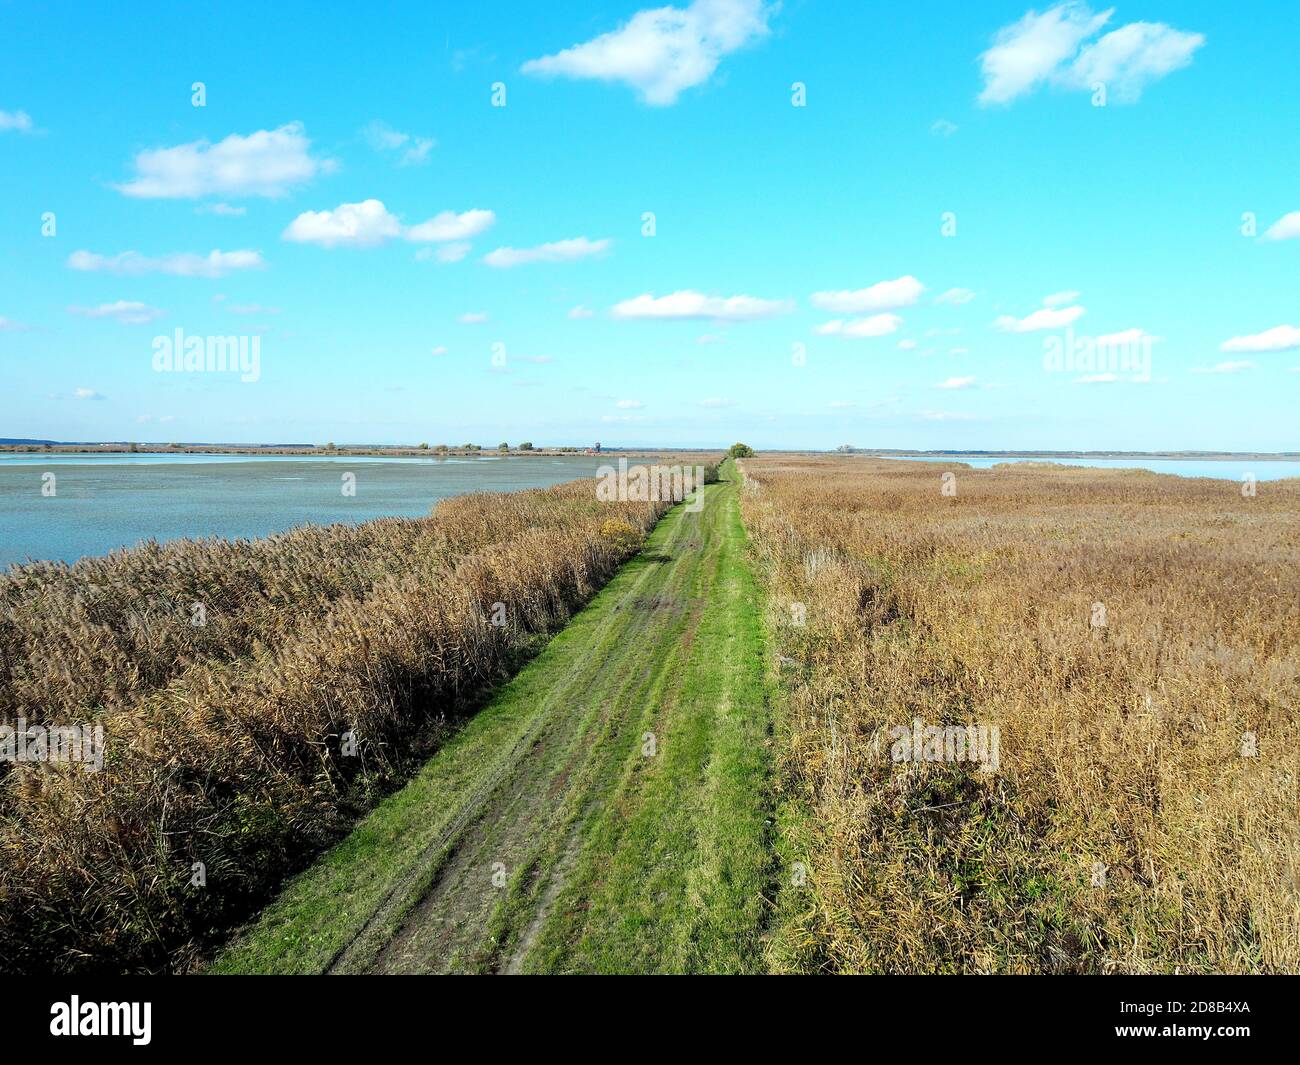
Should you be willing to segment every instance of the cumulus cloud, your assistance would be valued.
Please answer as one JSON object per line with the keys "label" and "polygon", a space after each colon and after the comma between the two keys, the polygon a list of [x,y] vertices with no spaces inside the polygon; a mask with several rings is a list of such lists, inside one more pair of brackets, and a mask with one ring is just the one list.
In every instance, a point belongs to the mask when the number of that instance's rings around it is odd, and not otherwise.
{"label": "cumulus cloud", "polygon": [[969,388],[975,385],[977,379],[973,376],[953,376],[935,385],[936,388],[946,390],[959,390]]}
{"label": "cumulus cloud", "polygon": [[247,208],[242,206],[233,206],[220,201],[209,205],[204,205],[196,208],[196,213],[233,217],[244,216],[247,212]]}
{"label": "cumulus cloud", "polygon": [[14,131],[22,133],[32,133],[34,128],[33,123],[29,115],[21,110],[11,112],[0,110],[0,132]]}
{"label": "cumulus cloud", "polygon": [[691,290],[682,290],[657,298],[649,293],[620,302],[612,308],[613,317],[624,319],[701,319],[745,321],[771,317],[792,312],[792,301],[768,300],[746,295],[726,297],[710,296]]}
{"label": "cumulus cloud", "polygon": [[521,69],[525,74],[621,82],[636,90],[643,102],[653,106],[672,105],[684,90],[708,81],[724,56],[769,33],[768,21],[776,8],[758,0],[697,0],[684,8],[668,6],[639,11],[622,27],[554,54],[525,62]]}
{"label": "cumulus cloud", "polygon": [[644,407],[644,403],[638,400],[626,399],[616,401],[616,407],[620,409],[640,409]]}
{"label": "cumulus cloud", "polygon": [[892,334],[902,325],[903,319],[898,315],[887,313],[847,321],[838,319],[829,321],[813,328],[818,335],[830,335],[854,338],[871,338]]}
{"label": "cumulus cloud", "polygon": [[1224,361],[1209,367],[1192,368],[1192,373],[1213,374],[1230,374],[1256,368],[1256,363],[1249,361]]}
{"label": "cumulus cloud", "polygon": [[[356,203],[344,203],[331,210],[304,212],[296,217],[283,232],[283,239],[299,243],[312,243],[324,247],[375,247],[397,237],[415,243],[460,243],[482,232],[494,223],[496,217],[492,211],[475,209],[459,214],[452,211],[444,211],[424,222],[407,227],[376,198]],[[444,262],[463,257],[467,247],[458,254],[454,250]]]}
{"label": "cumulus cloud", "polygon": [[333,168],[333,162],[313,157],[301,123],[294,122],[272,130],[261,130],[244,137],[233,133],[215,145],[203,140],[168,148],[147,149],[138,153],[133,162],[136,175],[133,180],[114,186],[125,195],[142,198],[197,198],[207,196],[246,196],[277,197]]}
{"label": "cumulus cloud", "polygon": [[1046,308],[1040,309],[1023,318],[1018,319],[1009,315],[1000,316],[993,322],[994,328],[1004,332],[1024,333],[1064,327],[1074,322],[1086,312],[1084,307],[1076,305],[1059,308]]}
{"label": "cumulus cloud", "polygon": [[79,387],[74,390],[73,394],[74,398],[81,400],[103,400],[107,397],[97,391],[86,387]]}
{"label": "cumulus cloud", "polygon": [[578,305],[569,310],[567,315],[569,319],[578,320],[589,319],[594,317],[594,312],[582,305]]}
{"label": "cumulus cloud", "polygon": [[1300,238],[1300,211],[1288,213],[1271,226],[1264,234],[1264,240],[1283,240]]}
{"label": "cumulus cloud", "polygon": [[440,357],[448,354],[449,349],[443,345],[438,345],[431,349],[430,354],[435,357]]}
{"label": "cumulus cloud", "polygon": [[483,260],[486,264],[498,268],[507,268],[541,262],[554,263],[571,261],[600,255],[607,251],[612,244],[611,239],[590,240],[584,236],[544,244],[525,249],[506,247],[499,248],[487,254]]}
{"label": "cumulus cloud", "polygon": [[1054,308],[1073,303],[1078,299],[1081,293],[1074,290],[1068,290],[1051,294],[1045,297],[1042,302],[1045,307]]}
{"label": "cumulus cloud", "polygon": [[489,317],[486,313],[480,312],[467,312],[459,316],[458,321],[464,324],[483,324],[489,321]]}
{"label": "cumulus cloud", "polygon": [[425,222],[412,226],[402,234],[409,241],[421,243],[435,243],[469,240],[490,228],[495,223],[495,214],[492,210],[474,209],[459,214],[449,210],[441,212]]}
{"label": "cumulus cloud", "polygon": [[958,287],[947,290],[935,298],[935,304],[962,305],[967,303],[975,298],[976,294],[972,290]]}
{"label": "cumulus cloud", "polygon": [[96,307],[88,307],[72,306],[68,308],[69,313],[90,318],[111,318],[124,325],[145,324],[162,316],[164,312],[143,302],[119,300],[114,302],[102,304]]}
{"label": "cumulus cloud", "polygon": [[1220,350],[1230,353],[1259,353],[1289,351],[1300,347],[1300,328],[1290,325],[1280,325],[1257,334],[1238,336],[1225,341],[1220,346]]}
{"label": "cumulus cloud", "polygon": [[913,276],[907,275],[890,281],[883,281],[859,290],[826,291],[814,293],[811,298],[813,305],[833,313],[856,314],[897,309],[917,302],[925,287]]}
{"label": "cumulus cloud", "polygon": [[365,138],[372,148],[383,153],[395,153],[399,166],[419,165],[427,162],[430,152],[437,142],[431,137],[425,137],[395,130],[378,120],[368,124],[362,132]]}
{"label": "cumulus cloud", "polygon": [[72,269],[89,272],[106,272],[126,276],[137,276],[154,272],[174,276],[216,278],[236,270],[263,268],[265,264],[260,252],[248,250],[225,252],[215,249],[206,256],[194,253],[178,253],[157,257],[145,256],[132,250],[109,256],[78,250],[69,257],[67,264]]}
{"label": "cumulus cloud", "polygon": [[1096,83],[1106,84],[1108,96],[1122,102],[1136,101],[1147,84],[1191,63],[1194,53],[1206,41],[1202,34],[1179,31],[1163,23],[1134,22],[1097,37],[1112,16],[1113,9],[1094,14],[1085,2],[1074,0],[1056,5],[1043,12],[1029,11],[1019,21],[999,29],[990,48],[980,56],[984,86],[978,98],[981,104],[1005,104],[1048,83],[1067,89],[1090,91]]}
{"label": "cumulus cloud", "polygon": [[273,306],[267,306],[254,303],[252,304],[232,304],[227,308],[230,313],[247,316],[252,315],[277,314],[281,312],[281,308]]}
{"label": "cumulus cloud", "polygon": [[941,119],[935,121],[930,128],[931,132],[941,136],[948,137],[957,131],[959,127],[947,119]]}

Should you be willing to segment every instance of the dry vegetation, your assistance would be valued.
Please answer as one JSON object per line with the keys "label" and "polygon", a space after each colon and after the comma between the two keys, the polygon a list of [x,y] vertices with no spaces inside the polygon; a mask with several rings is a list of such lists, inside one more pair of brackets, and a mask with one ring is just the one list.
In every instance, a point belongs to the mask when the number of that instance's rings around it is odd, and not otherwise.
{"label": "dry vegetation", "polygon": [[[1300,480],[1261,483],[1257,498],[1244,498],[1235,483],[1068,467],[971,469],[923,463],[775,457],[746,460],[745,518],[770,592],[787,711],[780,786],[792,857],[807,862],[808,890],[784,892],[785,924],[771,952],[777,968],[870,971],[1294,972],[1300,969],[1300,837],[1297,783],[1300,736],[1296,661],[1300,648]],[[928,724],[987,723],[1001,729],[1001,771],[989,776],[967,763],[893,764],[889,730],[919,718]],[[956,470],[957,496],[940,495],[942,471]],[[790,603],[806,603],[806,625],[795,625]],[[1093,625],[1095,602],[1105,605],[1105,625]]]}
{"label": "dry vegetation", "polygon": [[[290,872],[332,840],[355,814],[431,747],[447,718],[513,667],[540,635],[562,623],[636,548],[667,504],[598,504],[590,481],[557,488],[446,499],[426,520],[387,519],[356,526],[307,527],[259,541],[177,541],[78,562],[19,567],[0,577],[0,723],[104,725],[107,751],[103,772],[87,772],[77,764],[0,764],[0,971],[161,969],[181,966],[208,937],[247,915]],[[351,731],[360,742],[356,757],[345,757],[341,739]],[[195,861],[205,865],[207,888],[190,886]],[[504,626],[491,624],[496,603],[504,604]]]}

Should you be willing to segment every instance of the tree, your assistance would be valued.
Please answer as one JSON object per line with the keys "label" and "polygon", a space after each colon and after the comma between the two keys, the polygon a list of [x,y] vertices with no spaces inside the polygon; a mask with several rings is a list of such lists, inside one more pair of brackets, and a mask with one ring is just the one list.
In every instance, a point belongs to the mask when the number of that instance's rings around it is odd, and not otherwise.
{"label": "tree", "polygon": [[529,451],[533,450],[533,445],[531,441],[523,442],[518,445],[518,450],[523,451]]}
{"label": "tree", "polygon": [[509,446],[508,442],[501,442],[498,446],[498,450],[504,452],[509,450]]}
{"label": "tree", "polygon": [[336,446],[334,442],[330,441],[325,445],[325,449],[331,451],[336,450]]}
{"label": "tree", "polygon": [[734,458],[747,458],[756,456],[753,448],[746,444],[740,443],[734,443],[728,452],[728,456]]}
{"label": "tree", "polygon": [[430,445],[426,442],[422,442],[417,446],[421,450],[428,450]]}

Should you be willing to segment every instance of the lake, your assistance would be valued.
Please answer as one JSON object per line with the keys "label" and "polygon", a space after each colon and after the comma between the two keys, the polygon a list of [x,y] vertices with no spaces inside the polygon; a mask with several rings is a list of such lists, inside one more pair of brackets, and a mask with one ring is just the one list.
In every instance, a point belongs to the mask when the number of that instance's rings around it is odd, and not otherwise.
{"label": "lake", "polygon": [[[31,454],[0,453],[0,567],[31,559],[72,561],[150,539],[165,540],[183,537],[257,538],[305,523],[359,522],[385,516],[426,516],[436,500],[475,491],[506,491],[546,486],[594,475],[599,466],[613,461],[609,456],[400,458],[332,456]],[[355,476],[355,495],[344,495],[344,473]],[[53,476],[54,496],[42,495],[47,473]]]}

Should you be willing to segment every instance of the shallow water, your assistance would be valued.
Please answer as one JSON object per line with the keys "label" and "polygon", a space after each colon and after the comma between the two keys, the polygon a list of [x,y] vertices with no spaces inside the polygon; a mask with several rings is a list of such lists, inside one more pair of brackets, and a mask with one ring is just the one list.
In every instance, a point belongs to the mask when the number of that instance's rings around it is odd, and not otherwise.
{"label": "shallow water", "polygon": [[[321,456],[141,455],[41,455],[7,454],[0,458],[0,565],[36,559],[72,561],[150,539],[216,536],[230,538],[263,536],[305,523],[358,522],[385,516],[424,516],[438,499],[474,491],[504,491],[546,486],[594,475],[598,467],[612,460],[607,456],[445,458],[404,458]],[[345,473],[355,475],[355,496],[343,494]],[[54,496],[41,494],[48,476],[53,476]]]}

